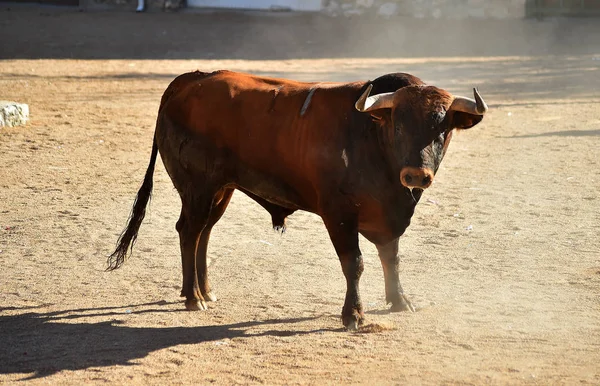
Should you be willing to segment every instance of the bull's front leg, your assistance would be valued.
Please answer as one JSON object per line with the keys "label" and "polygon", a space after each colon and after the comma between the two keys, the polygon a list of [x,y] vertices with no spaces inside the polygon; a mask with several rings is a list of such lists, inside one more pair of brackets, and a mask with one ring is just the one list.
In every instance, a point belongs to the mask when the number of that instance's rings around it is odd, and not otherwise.
{"label": "bull's front leg", "polygon": [[359,290],[359,281],[364,268],[362,255],[358,243],[358,229],[356,220],[341,220],[338,218],[323,218],[340,261],[344,275],[346,279],[347,288],[345,300],[341,315],[343,324],[348,330],[356,330],[364,321],[364,315]]}
{"label": "bull's front leg", "polygon": [[410,301],[405,295],[399,280],[399,255],[398,253],[399,237],[388,244],[376,245],[383,268],[385,284],[386,298],[387,304],[391,303],[392,305],[390,311],[394,312],[407,311],[415,311],[414,307]]}

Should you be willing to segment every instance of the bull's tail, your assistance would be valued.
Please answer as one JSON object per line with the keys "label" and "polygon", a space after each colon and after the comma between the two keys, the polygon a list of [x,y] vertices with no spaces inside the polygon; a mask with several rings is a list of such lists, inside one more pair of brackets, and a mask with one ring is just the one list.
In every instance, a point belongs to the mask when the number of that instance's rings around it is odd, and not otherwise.
{"label": "bull's tail", "polygon": [[158,150],[156,139],[154,136],[150,161],[142,184],[137,194],[128,222],[127,226],[118,239],[116,249],[108,258],[108,265],[107,270],[113,270],[119,268],[124,262],[127,256],[128,249],[132,250],[137,238],[138,232],[146,213],[146,208],[151,196],[153,185],[153,176]]}

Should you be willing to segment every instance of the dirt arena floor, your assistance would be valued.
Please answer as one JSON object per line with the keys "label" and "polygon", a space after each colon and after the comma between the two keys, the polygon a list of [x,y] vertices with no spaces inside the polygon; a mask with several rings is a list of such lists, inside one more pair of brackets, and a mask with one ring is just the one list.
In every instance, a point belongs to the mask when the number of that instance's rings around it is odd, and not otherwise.
{"label": "dirt arena floor", "polygon": [[[344,20],[300,15],[191,12],[162,14],[86,13],[77,10],[2,6],[0,10],[0,98],[30,104],[31,120],[26,127],[0,128],[0,383],[15,384],[178,384],[600,384],[600,38],[600,22],[586,19],[500,22],[380,21]],[[368,321],[382,328],[353,333],[342,330],[339,318],[346,286],[339,263],[320,218],[299,212],[288,218],[288,232],[282,236],[271,230],[269,214],[242,194],[236,193],[223,219],[216,225],[209,247],[211,280],[219,300],[204,312],[183,311],[179,246],[175,227],[180,201],[159,161],[155,177],[154,197],[131,259],[118,271],[105,272],[105,262],[125,224],[149,159],[156,112],[162,92],[176,75],[195,69],[228,69],[307,80],[367,80],[389,72],[410,72],[437,86],[468,96],[476,85],[492,109],[479,126],[455,136],[433,186],[427,190],[401,243],[403,286],[417,307],[417,313],[389,313],[384,298],[383,274],[374,246],[361,238],[366,268],[360,285]]]}

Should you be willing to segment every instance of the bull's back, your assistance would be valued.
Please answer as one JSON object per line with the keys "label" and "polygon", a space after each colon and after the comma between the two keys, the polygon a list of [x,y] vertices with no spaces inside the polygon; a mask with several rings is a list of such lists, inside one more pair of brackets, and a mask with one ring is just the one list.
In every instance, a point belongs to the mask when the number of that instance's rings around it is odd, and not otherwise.
{"label": "bull's back", "polygon": [[[196,145],[189,144],[191,155],[205,151],[202,146],[211,146],[211,151],[219,152],[238,171],[245,168],[251,173],[260,173],[262,179],[271,178],[297,190],[298,196],[310,196],[317,179],[323,174],[325,165],[335,168],[341,165],[340,155],[343,149],[349,117],[363,82],[346,84],[336,83],[309,83],[261,77],[224,71],[210,74],[192,74],[179,81],[174,93],[170,95],[162,113],[190,138],[195,138]],[[329,158],[336,158],[334,163]],[[333,170],[329,175],[336,175]]]}

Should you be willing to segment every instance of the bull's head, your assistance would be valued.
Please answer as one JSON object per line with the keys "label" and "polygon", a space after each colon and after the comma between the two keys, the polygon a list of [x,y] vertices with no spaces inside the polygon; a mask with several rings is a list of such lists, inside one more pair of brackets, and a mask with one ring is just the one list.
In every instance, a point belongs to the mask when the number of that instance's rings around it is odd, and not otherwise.
{"label": "bull's head", "polygon": [[468,129],[480,122],[487,110],[487,106],[475,88],[474,91],[475,100],[466,97],[454,96],[444,90],[432,86],[418,85],[403,87],[394,92],[380,94],[369,96],[372,87],[372,83],[354,105],[359,112],[371,112],[372,116],[377,119],[385,132],[386,142],[392,146],[393,157],[400,169],[400,181],[405,187],[425,189],[429,187],[446,151],[454,129]]}

